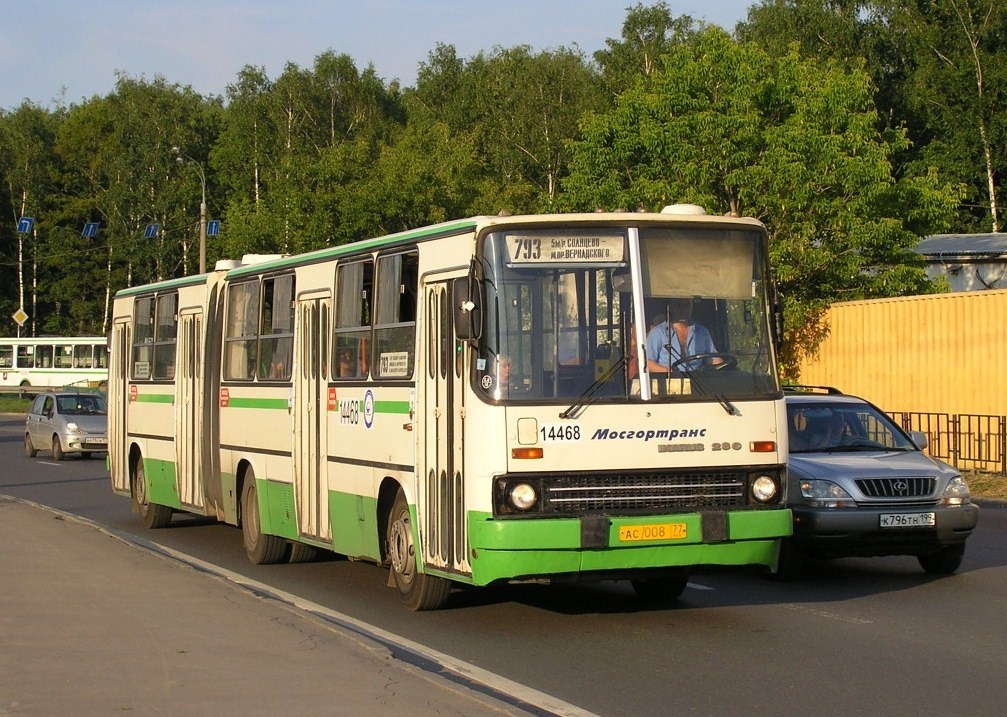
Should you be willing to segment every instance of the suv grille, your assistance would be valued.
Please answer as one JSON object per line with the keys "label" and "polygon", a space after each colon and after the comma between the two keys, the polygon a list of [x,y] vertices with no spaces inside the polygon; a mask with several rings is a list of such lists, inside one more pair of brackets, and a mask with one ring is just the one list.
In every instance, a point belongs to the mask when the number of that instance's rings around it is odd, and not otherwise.
{"label": "suv grille", "polygon": [[883,478],[861,479],[855,481],[858,489],[865,495],[872,498],[916,498],[929,496],[935,491],[936,477],[894,477],[892,478]]}
{"label": "suv grille", "polygon": [[719,471],[681,473],[579,475],[558,477],[545,480],[543,486],[544,497],[543,511],[549,513],[583,514],[587,513],[634,512],[644,513],[694,509],[698,507],[728,508],[746,505],[746,476],[739,472]]}

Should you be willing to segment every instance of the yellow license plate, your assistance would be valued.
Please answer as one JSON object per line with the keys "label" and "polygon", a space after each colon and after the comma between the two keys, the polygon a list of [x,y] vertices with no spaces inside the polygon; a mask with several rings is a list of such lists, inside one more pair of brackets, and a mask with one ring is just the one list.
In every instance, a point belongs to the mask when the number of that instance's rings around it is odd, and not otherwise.
{"label": "yellow license plate", "polygon": [[686,523],[666,523],[664,524],[636,525],[624,525],[619,527],[619,540],[623,542],[669,540],[678,540],[687,538]]}

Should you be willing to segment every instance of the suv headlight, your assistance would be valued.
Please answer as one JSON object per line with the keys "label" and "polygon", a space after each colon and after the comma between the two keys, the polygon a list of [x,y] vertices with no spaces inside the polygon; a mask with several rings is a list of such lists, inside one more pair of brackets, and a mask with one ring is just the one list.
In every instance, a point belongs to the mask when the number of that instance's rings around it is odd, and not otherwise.
{"label": "suv headlight", "polygon": [[942,505],[954,506],[958,506],[970,503],[970,492],[966,482],[962,476],[959,475],[952,478],[946,488],[940,501]]}
{"label": "suv headlight", "polygon": [[857,508],[856,503],[850,494],[840,486],[832,481],[813,479],[801,480],[800,487],[802,496],[809,506],[819,508]]}

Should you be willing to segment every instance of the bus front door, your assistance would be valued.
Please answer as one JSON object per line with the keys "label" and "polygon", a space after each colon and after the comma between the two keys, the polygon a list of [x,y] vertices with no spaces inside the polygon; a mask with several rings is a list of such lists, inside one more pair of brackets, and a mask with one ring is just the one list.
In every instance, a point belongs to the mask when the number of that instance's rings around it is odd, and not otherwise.
{"label": "bus front door", "polygon": [[420,521],[424,562],[450,572],[468,574],[472,571],[468,563],[466,505],[463,475],[464,367],[465,352],[461,350],[455,335],[452,318],[450,282],[434,282],[425,284],[424,294],[425,310],[428,320],[424,322],[424,351],[420,429],[421,433],[420,465],[417,470],[419,485],[417,510],[426,518]]}
{"label": "bus front door", "polygon": [[328,344],[327,337],[330,300],[327,296],[300,296],[297,302],[296,354],[294,364],[294,482],[298,529],[300,537],[331,543],[332,539],[328,507],[326,437],[327,401],[326,397]]}

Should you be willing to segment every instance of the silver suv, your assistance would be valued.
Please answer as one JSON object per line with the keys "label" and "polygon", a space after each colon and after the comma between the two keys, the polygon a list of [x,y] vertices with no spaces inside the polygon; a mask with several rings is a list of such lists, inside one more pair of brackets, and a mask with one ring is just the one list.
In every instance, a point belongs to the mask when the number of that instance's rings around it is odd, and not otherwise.
{"label": "silver suv", "polygon": [[51,450],[52,456],[57,461],[62,460],[67,453],[77,453],[86,458],[94,451],[107,451],[107,406],[104,396],[99,393],[62,391],[40,393],[35,399],[25,421],[24,449],[26,457],[34,457],[39,450]]}
{"label": "silver suv", "polygon": [[967,539],[977,524],[979,508],[971,503],[968,485],[956,468],[923,454],[927,441],[924,433],[907,434],[883,412],[865,400],[824,387],[789,387],[786,396],[790,444],[788,501],[794,516],[793,536],[782,543],[778,576],[795,578],[807,557],[822,558],[914,555],[927,573],[950,574],[960,568]]}

